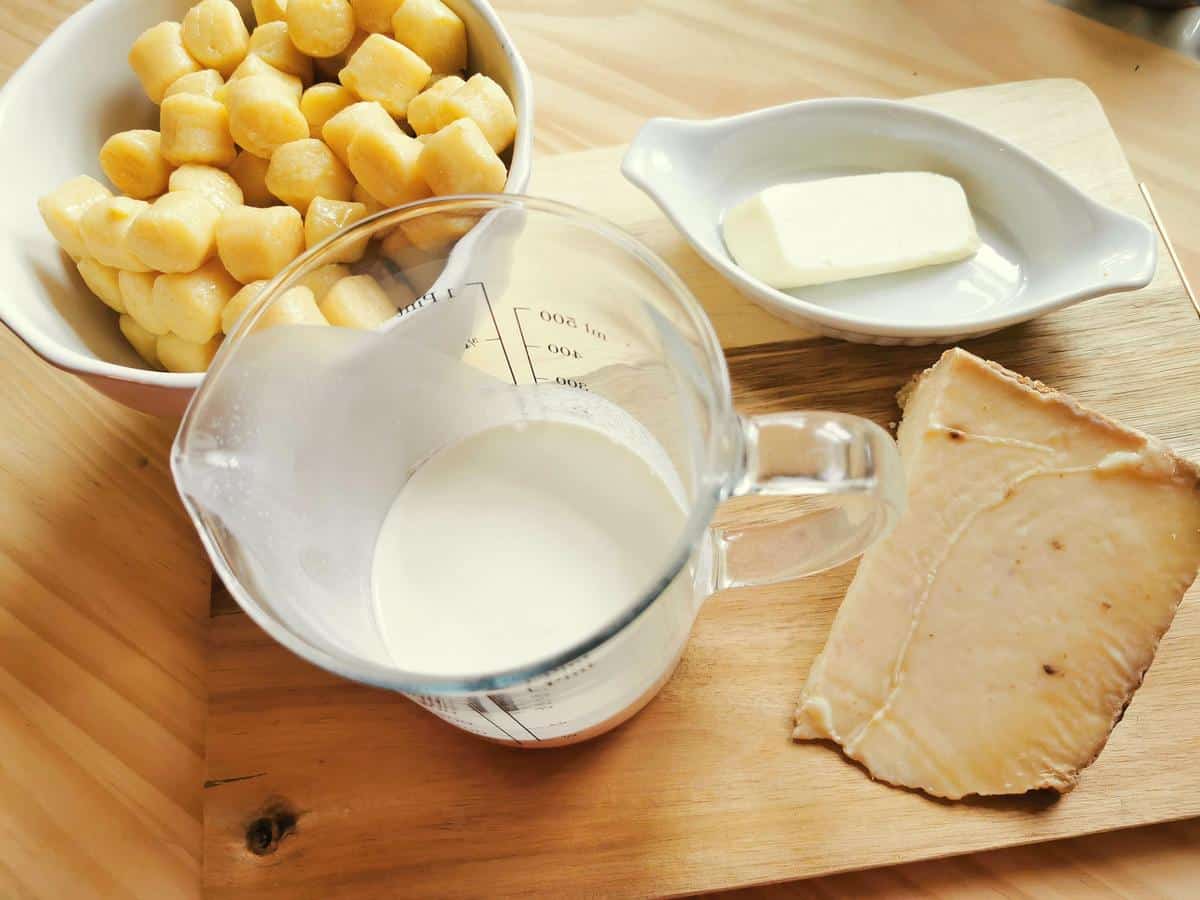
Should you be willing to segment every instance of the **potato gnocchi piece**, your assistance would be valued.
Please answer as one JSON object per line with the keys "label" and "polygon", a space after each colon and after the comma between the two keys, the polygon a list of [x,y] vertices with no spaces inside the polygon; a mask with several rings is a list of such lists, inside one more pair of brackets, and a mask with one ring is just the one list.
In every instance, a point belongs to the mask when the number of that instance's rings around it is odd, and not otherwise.
{"label": "potato gnocchi piece", "polygon": [[459,119],[466,118],[473,120],[484,134],[492,148],[498,155],[511,145],[515,137],[517,118],[512,102],[501,86],[486,75],[475,74],[463,86],[446,97],[440,105],[438,113],[438,130]]}
{"label": "potato gnocchi piece", "polygon": [[440,0],[404,0],[392,17],[392,29],[396,39],[418,54],[437,73],[452,73],[466,69],[468,49],[465,25],[459,17]]}
{"label": "potato gnocchi piece", "polygon": [[122,314],[126,311],[119,285],[119,270],[105,265],[92,258],[84,257],[78,261],[77,268],[89,290],[114,311]]}
{"label": "potato gnocchi piece", "polygon": [[267,24],[256,27],[250,36],[249,53],[257,56],[278,70],[299,77],[305,86],[313,81],[313,64],[311,58],[298,49],[292,41],[286,21],[274,21]]}
{"label": "potato gnocchi piece", "polygon": [[357,102],[357,97],[347,88],[339,84],[324,82],[312,86],[303,93],[300,103],[301,110],[309,124],[311,138],[322,138],[322,130],[326,122],[338,113]]}
{"label": "potato gnocchi piece", "polygon": [[194,343],[172,333],[168,333],[157,338],[156,345],[156,352],[161,365],[170,372],[181,373],[203,372],[207,370],[220,347],[222,337],[216,336],[201,344]]}
{"label": "potato gnocchi piece", "polygon": [[147,199],[155,197],[165,192],[172,166],[163,156],[161,150],[161,134],[152,130],[132,130],[116,133],[102,145],[99,156],[100,165],[105,174],[119,191],[136,199]]}
{"label": "potato gnocchi piece", "polygon": [[227,335],[231,333],[241,318],[259,296],[264,288],[269,282],[265,280],[258,280],[245,285],[230,299],[221,312],[221,330]]}
{"label": "potato gnocchi piece", "polygon": [[507,170],[476,123],[470,119],[459,119],[435,133],[426,136],[416,166],[416,175],[425,181],[436,195],[483,193],[497,193],[503,190],[507,177]]}
{"label": "potato gnocchi piece", "polygon": [[221,313],[225,306],[242,286],[228,273],[219,260],[213,259],[193,272],[159,275],[154,284],[154,304],[161,312],[169,331],[189,342],[204,344],[221,331]]}
{"label": "potato gnocchi piece", "polygon": [[[415,246],[410,240],[402,228],[397,227],[380,242],[379,251],[405,273],[404,277],[412,284],[414,279],[414,269],[430,262],[433,258],[430,253]],[[430,279],[429,284],[420,286],[418,291],[423,293],[432,283],[434,279]]]}
{"label": "potato gnocchi piece", "polygon": [[59,244],[73,259],[78,260],[86,255],[86,250],[80,230],[80,222],[87,209],[93,204],[112,195],[106,187],[89,176],[81,175],[67,181],[50,193],[38,199],[38,209],[48,229]]}
{"label": "potato gnocchi piece", "polygon": [[200,71],[203,67],[191,57],[185,48],[182,39],[182,27],[179,22],[160,22],[146,30],[134,41],[128,56],[128,61],[148,97],[156,104],[161,103],[167,89],[182,76]]}
{"label": "potato gnocchi piece", "polygon": [[257,321],[254,330],[258,331],[281,325],[315,325],[328,326],[328,322],[318,308],[312,291],[305,287],[299,286],[290,289],[272,302]]}
{"label": "potato gnocchi piece", "polygon": [[349,160],[348,151],[349,145],[360,128],[369,125],[386,129],[397,124],[380,104],[373,102],[357,102],[332,116],[325,124],[322,130],[322,138],[339,159],[347,166]]}
{"label": "potato gnocchi piece", "polygon": [[267,207],[276,205],[278,201],[270,192],[266,184],[266,176],[269,166],[269,161],[242,150],[227,170],[237,183],[242,192],[244,205],[259,207]]}
{"label": "potato gnocchi piece", "polygon": [[363,205],[366,211],[366,216],[370,216],[389,208],[378,200],[359,184],[356,184],[352,196],[352,200],[357,203]]}
{"label": "potato gnocchi piece", "polygon": [[327,264],[311,271],[297,280],[297,285],[308,288],[313,294],[315,299],[318,304],[322,301],[332,286],[342,279],[350,276],[351,271],[348,266],[341,264]]}
{"label": "potato gnocchi piece", "polygon": [[223,167],[232,163],[238,153],[230,130],[231,125],[229,112],[221,102],[200,95],[183,93],[166,98],[161,105],[161,151],[164,158],[175,166],[187,164],[203,164]]}
{"label": "potato gnocchi piece", "polygon": [[349,200],[355,185],[354,177],[320,139],[305,138],[280,146],[271,158],[267,174],[267,188],[277,197],[295,208],[303,215],[315,197],[320,196],[333,200]]}
{"label": "potato gnocchi piece", "polygon": [[369,36],[369,32],[357,30],[348,45],[342,52],[330,57],[314,59],[314,67],[316,71],[324,79],[328,81],[338,81],[340,72],[346,65],[351,57]]}
{"label": "potato gnocchi piece", "polygon": [[157,337],[139,324],[131,315],[123,314],[119,317],[118,324],[119,330],[130,344],[146,363],[152,367],[160,366],[157,351]]}
{"label": "potato gnocchi piece", "polygon": [[232,82],[227,86],[227,99],[229,110],[229,129],[236,144],[255,155],[268,160],[281,145],[308,137],[308,124],[300,110],[297,99],[269,76],[252,76]]}
{"label": "potato gnocchi piece", "polygon": [[208,68],[216,70],[223,76],[228,76],[246,56],[249,48],[249,33],[237,8],[230,0],[201,0],[184,15],[181,34],[183,45],[192,58]]}
{"label": "potato gnocchi piece", "polygon": [[153,295],[153,286],[160,273],[152,272],[138,272],[120,271],[118,278],[118,283],[124,304],[126,313],[134,319],[142,329],[155,336],[163,334],[169,330],[163,318],[162,313],[154,304]]}
{"label": "potato gnocchi piece", "polygon": [[[231,85],[236,81],[256,76],[266,76],[273,79],[298,101],[301,97],[304,90],[304,85],[299,77],[282,71],[269,64],[257,55],[250,54],[245,59],[229,77],[227,85]],[[228,89],[220,93],[215,98],[228,105]]]}
{"label": "potato gnocchi piece", "polygon": [[325,58],[336,56],[346,50],[358,29],[353,10],[348,0],[289,0],[286,12],[286,19],[291,40],[298,49],[312,57]]}
{"label": "potato gnocchi piece", "polygon": [[407,121],[417,135],[429,134],[435,132],[445,124],[449,124],[450,118],[443,119],[447,115],[444,109],[445,103],[449,96],[467,83],[459,76],[446,76],[433,83],[410,102],[407,112]]}
{"label": "potato gnocchi piece", "polygon": [[[361,203],[341,201],[318,196],[313,199],[308,208],[305,220],[305,230],[306,248],[311,249],[337,232],[363,219],[367,215],[366,207]],[[366,234],[330,256],[326,257],[333,263],[351,263],[359,261],[364,256],[371,234]]]}
{"label": "potato gnocchi piece", "polygon": [[353,55],[339,76],[341,82],[363,100],[378,102],[390,115],[401,118],[405,115],[408,104],[426,85],[432,73],[430,66],[419,56],[403,44],[381,34],[371,34]]}
{"label": "potato gnocchi piece", "polygon": [[373,33],[390,33],[392,29],[392,18],[404,0],[350,0],[359,26],[363,30]]}
{"label": "potato gnocchi piece", "polygon": [[218,99],[218,93],[225,83],[224,77],[214,69],[205,69],[198,72],[190,73],[181,77],[172,83],[165,93],[164,98],[183,93],[190,94],[195,94],[213,99]]}
{"label": "potato gnocchi piece", "polygon": [[286,21],[286,14],[287,0],[251,0],[252,8],[257,25],[262,25],[277,21]]}
{"label": "potato gnocchi piece", "polygon": [[331,287],[319,305],[320,310],[330,325],[365,330],[374,329],[396,315],[398,309],[375,278],[364,274],[341,279]]}
{"label": "potato gnocchi piece", "polygon": [[418,172],[418,162],[423,153],[423,144],[406,134],[392,121],[386,127],[368,123],[359,128],[348,149],[349,168],[354,177],[369,193],[390,206],[396,206],[422,199],[430,195],[430,188]]}
{"label": "potato gnocchi piece", "polygon": [[169,191],[191,191],[201,194],[220,211],[230,207],[243,205],[244,199],[243,192],[234,177],[227,172],[211,166],[187,164],[180,167],[171,174],[168,183]]}
{"label": "potato gnocchi piece", "polygon": [[149,268],[142,263],[132,250],[129,240],[129,232],[136,218],[150,206],[145,201],[124,197],[109,197],[92,204],[87,210],[80,221],[80,229],[87,255],[105,266],[133,271],[145,271]]}
{"label": "potato gnocchi piece", "polygon": [[193,271],[212,258],[216,251],[216,225],[221,213],[203,195],[192,191],[174,191],[161,196],[135,219],[128,233],[128,247],[145,266],[163,273],[184,273]]}
{"label": "potato gnocchi piece", "polygon": [[304,250],[303,220],[299,212],[289,206],[258,208],[244,206],[229,209],[222,213],[216,229],[216,240],[219,256],[226,269],[241,283],[272,278]]}
{"label": "potato gnocchi piece", "polygon": [[431,252],[443,249],[469,232],[478,222],[480,215],[476,213],[453,214],[449,213],[432,213],[417,217],[398,226],[410,243],[419,250]]}

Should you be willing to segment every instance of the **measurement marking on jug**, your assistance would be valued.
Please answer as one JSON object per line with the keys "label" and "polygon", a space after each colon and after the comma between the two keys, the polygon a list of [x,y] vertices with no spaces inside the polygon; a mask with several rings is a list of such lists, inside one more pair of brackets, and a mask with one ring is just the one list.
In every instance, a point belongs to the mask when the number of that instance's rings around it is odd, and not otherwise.
{"label": "measurement marking on jug", "polygon": [[514,386],[518,384],[512,364],[508,354],[507,349],[502,339],[501,334],[491,302],[485,284],[481,281],[467,283],[463,286],[478,286],[482,293],[498,340],[500,343],[504,358],[512,379]]}
{"label": "measurement marking on jug", "polygon": [[509,699],[501,695],[488,695],[488,698],[504,713],[536,742],[540,742],[540,738],[512,714],[518,708]]}
{"label": "measurement marking on jug", "polygon": [[525,352],[531,375],[536,383],[543,381],[537,375],[532,360],[530,352],[530,346],[525,336],[521,322],[519,313],[522,311],[528,311],[529,307],[513,307],[513,313]]}
{"label": "measurement marking on jug", "polygon": [[469,697],[466,705],[474,712],[503,734],[510,740],[516,743],[522,743],[519,739],[515,737],[495,722],[487,713],[486,707],[475,697]]}

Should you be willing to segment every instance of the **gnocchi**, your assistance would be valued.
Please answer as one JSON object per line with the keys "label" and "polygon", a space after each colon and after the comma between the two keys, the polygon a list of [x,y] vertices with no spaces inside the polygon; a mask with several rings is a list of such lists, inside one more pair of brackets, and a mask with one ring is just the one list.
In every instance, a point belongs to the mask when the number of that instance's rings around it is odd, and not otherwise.
{"label": "gnocchi", "polygon": [[267,173],[267,186],[271,193],[304,215],[314,197],[320,196],[333,200],[350,200],[355,183],[354,178],[328,147],[320,139],[306,138],[282,145],[272,156]]}
{"label": "gnocchi", "polygon": [[358,275],[341,279],[331,287],[319,305],[320,311],[331,325],[366,330],[375,328],[393,317],[398,309],[375,278],[370,275]]}
{"label": "gnocchi", "polygon": [[150,206],[147,202],[126,197],[109,197],[91,205],[81,219],[80,229],[87,255],[106,266],[133,271],[144,271],[148,269],[132,251],[129,240],[129,234],[131,227],[139,215]]}
{"label": "gnocchi", "polygon": [[187,341],[198,344],[204,344],[221,331],[221,314],[225,306],[242,286],[228,273],[219,260],[213,259],[194,271],[185,273],[159,275],[153,285],[153,302],[161,312],[168,331]]}
{"label": "gnocchi", "polygon": [[179,93],[190,93],[216,99],[219,91],[226,81],[221,73],[213,69],[206,69],[201,71],[189,73],[175,80],[165,92],[164,99]]}
{"label": "gnocchi", "polygon": [[170,191],[193,191],[202,195],[221,212],[232,206],[241,206],[244,202],[243,191],[233,176],[227,172],[211,166],[187,164],[175,170],[168,179],[168,187]]}
{"label": "gnocchi", "polygon": [[309,133],[308,123],[301,112],[297,99],[276,81],[268,76],[252,76],[231,82],[227,89],[229,131],[233,140],[246,151],[268,160],[280,146],[307,137]]}
{"label": "gnocchi", "polygon": [[157,337],[139,324],[131,315],[122,314],[118,321],[119,330],[134,349],[143,359],[146,363],[153,367],[160,366],[157,351]]}
{"label": "gnocchi", "polygon": [[349,168],[355,179],[372,195],[388,205],[395,206],[418,200],[431,195],[430,186],[419,174],[418,163],[425,149],[420,142],[404,133],[393,121],[386,126],[365,125],[358,130],[348,149]]}
{"label": "gnocchi", "polygon": [[329,324],[317,305],[312,291],[302,285],[292,288],[276,299],[263,313],[255,325],[255,331],[282,325],[325,325]]}
{"label": "gnocchi", "polygon": [[465,25],[459,17],[440,0],[404,0],[392,17],[392,29],[397,40],[417,54],[437,73],[453,73],[466,69],[468,49]]}
{"label": "gnocchi", "polygon": [[425,87],[432,73],[430,65],[405,45],[382,34],[371,34],[359,47],[340,74],[341,83],[363,100],[376,101],[391,115],[401,119],[405,115],[409,101]]}
{"label": "gnocchi", "polygon": [[251,33],[249,43],[249,52],[259,57],[274,68],[297,77],[305,84],[311,83],[313,75],[313,61],[297,48],[291,38],[287,21],[274,21],[264,25],[260,25]]}
{"label": "gnocchi", "polygon": [[306,287],[313,293],[315,301],[320,303],[334,284],[351,274],[350,268],[342,264],[327,264],[316,269],[298,279],[298,285]]}
{"label": "gnocchi", "polygon": [[244,204],[249,206],[264,207],[276,205],[277,199],[270,192],[266,184],[266,176],[269,166],[269,161],[242,150],[226,171],[235,180],[242,192]]}
{"label": "gnocchi", "polygon": [[167,89],[182,76],[199,71],[203,68],[187,51],[183,43],[181,24],[176,22],[163,22],[144,31],[133,43],[127,60],[139,79],[146,94],[156,104],[161,103]]}
{"label": "gnocchi", "polygon": [[183,45],[191,57],[204,66],[217,71],[223,76],[228,76],[246,56],[249,48],[249,33],[236,6],[229,0],[201,0],[185,14],[182,22],[181,35]]}
{"label": "gnocchi", "polygon": [[54,191],[40,198],[38,202],[39,211],[49,231],[67,254],[77,261],[87,254],[80,231],[80,223],[83,215],[91,205],[112,195],[108,189],[89,176],[81,175],[66,182]]}
{"label": "gnocchi", "polygon": [[128,232],[128,247],[144,266],[159,272],[172,273],[184,273],[193,271],[212,258],[216,251],[216,226],[221,212],[201,194],[193,191],[174,191],[163,195],[136,217]]}
{"label": "gnocchi", "polygon": [[[119,314],[118,328],[147,365],[181,373],[206,370],[222,341],[272,278],[300,254],[385,208],[447,193],[499,191],[508,175],[501,156],[516,139],[516,110],[501,86],[484,74],[467,75],[468,49],[466,24],[443,0],[251,0],[255,21],[243,20],[238,0],[195,0],[179,21],[158,23],[142,32],[129,49],[128,62],[148,98],[160,108],[158,130],[138,129],[113,134],[99,148],[100,167],[116,192],[86,175],[71,179],[37,201],[43,221],[94,295]],[[395,314],[397,291],[350,269],[372,250],[366,234],[338,248],[272,305],[259,327],[295,322],[371,329]],[[478,215],[446,214],[416,218],[380,236],[379,255],[408,264],[429,262],[478,223]]]}
{"label": "gnocchi", "polygon": [[339,84],[323,82],[309,88],[303,93],[300,103],[301,111],[309,124],[311,138],[321,138],[324,125],[335,115],[356,102],[357,98],[350,90]]}
{"label": "gnocchi", "polygon": [[[362,219],[367,215],[366,206],[360,203],[341,201],[318,196],[313,199],[308,208],[305,220],[305,240],[307,249],[311,249],[337,232]],[[365,236],[360,239],[356,239],[335,254],[329,255],[330,262],[341,263],[351,263],[359,261],[365,253],[369,236]]]}
{"label": "gnocchi", "polygon": [[392,31],[392,19],[404,0],[350,0],[359,28],[371,33],[386,33]]}
{"label": "gnocchi", "polygon": [[437,195],[499,192],[503,189],[507,176],[506,168],[477,124],[472,119],[459,119],[425,138],[416,166],[416,174]]}
{"label": "gnocchi", "polygon": [[124,313],[125,307],[119,284],[119,270],[105,265],[93,259],[84,257],[77,264],[78,271],[91,292],[114,311]]}
{"label": "gnocchi", "polygon": [[[299,101],[304,89],[303,83],[299,77],[282,71],[264,61],[261,57],[252,54],[247,57],[229,77],[229,83],[242,79],[260,75],[272,78]],[[227,103],[228,99],[228,91],[218,93],[215,98]]]}
{"label": "gnocchi", "polygon": [[164,99],[161,108],[161,154],[171,165],[198,164],[226,166],[232,163],[237,153],[232,134],[229,111],[223,104],[211,98],[189,93],[181,93]]}
{"label": "gnocchi", "polygon": [[445,101],[455,92],[467,83],[459,76],[446,76],[433,83],[410,102],[407,112],[407,119],[417,136],[434,132],[450,121],[445,110]]}
{"label": "gnocchi", "polygon": [[220,346],[221,339],[218,335],[205,342],[200,344],[189,341],[173,333],[169,333],[156,338],[156,354],[161,365],[169,371],[178,373],[199,372],[206,371]]}
{"label": "gnocchi", "polygon": [[353,9],[348,0],[289,0],[286,10],[286,18],[290,39],[299,50],[311,57],[324,58],[336,56],[347,48],[357,31],[357,25]]}
{"label": "gnocchi", "polygon": [[328,146],[343,163],[348,164],[348,148],[359,129],[367,125],[385,128],[396,124],[380,104],[372,102],[357,102],[337,113],[326,122],[322,129],[322,137]]}
{"label": "gnocchi", "polygon": [[154,336],[165,334],[168,330],[161,311],[154,304],[153,289],[158,273],[152,272],[136,272],[122,271],[117,278],[126,313],[134,319],[142,329]]}
{"label": "gnocchi", "polygon": [[516,131],[516,113],[511,101],[500,85],[486,75],[478,74],[472,76],[463,86],[447,95],[440,105],[436,128],[439,129],[458,119],[469,118],[477,124],[496,153],[501,153],[513,143]]}
{"label": "gnocchi", "polygon": [[290,206],[259,208],[243,206],[229,209],[222,213],[216,228],[216,242],[218,254],[226,269],[241,283],[272,278],[304,250],[303,220],[300,213]]}
{"label": "gnocchi", "polygon": [[245,285],[230,299],[221,312],[221,329],[224,334],[231,334],[237,323],[257,298],[268,282],[264,280],[258,280]]}
{"label": "gnocchi", "polygon": [[132,130],[115,134],[104,143],[99,154],[99,162],[104,173],[119,191],[136,199],[147,199],[155,197],[165,192],[172,167],[161,153],[161,133],[151,130]]}

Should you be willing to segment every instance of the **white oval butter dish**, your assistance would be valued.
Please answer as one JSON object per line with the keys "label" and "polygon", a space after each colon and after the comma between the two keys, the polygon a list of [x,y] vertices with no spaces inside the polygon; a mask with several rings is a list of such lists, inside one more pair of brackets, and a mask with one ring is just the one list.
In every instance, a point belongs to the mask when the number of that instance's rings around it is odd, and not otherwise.
{"label": "white oval butter dish", "polygon": [[[1096,202],[1042,163],[1010,143],[952,117],[900,102],[858,98],[804,101],[706,122],[656,118],[640,129],[622,163],[623,175],[648,194],[699,252],[745,296],[779,316],[841,339],[878,344],[949,343],[991,332],[1092,297],[1144,287],[1153,277],[1157,260],[1157,236],[1146,223]],[[726,211],[773,184],[879,171],[931,171],[957,179],[966,192],[983,245],[975,256],[959,262],[784,291],[773,289],[737,267],[723,243],[720,224]]]}

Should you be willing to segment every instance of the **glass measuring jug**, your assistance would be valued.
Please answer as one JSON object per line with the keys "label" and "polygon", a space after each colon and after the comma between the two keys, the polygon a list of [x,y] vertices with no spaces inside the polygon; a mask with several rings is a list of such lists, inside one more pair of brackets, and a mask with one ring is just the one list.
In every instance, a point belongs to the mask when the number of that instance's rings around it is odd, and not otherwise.
{"label": "glass measuring jug", "polygon": [[[740,418],[733,410],[728,372],[711,324],[689,291],[659,258],[625,232],[598,218],[560,204],[515,195],[433,200],[379,214],[337,235],[281,272],[229,335],[183,422],[171,457],[178,488],[217,570],[243,609],[274,638],[302,657],[344,677],[398,691],[465,731],[517,746],[551,746],[597,735],[632,716],[653,697],[675,669],[702,601],[717,589],[797,578],[852,558],[891,527],[903,500],[903,482],[896,446],[883,429],[858,417],[826,412],[786,412]],[[537,629],[511,595],[495,600],[513,607],[485,626],[467,619],[449,621],[455,597],[405,598],[426,605],[430,647],[440,665],[411,666],[384,638],[372,572],[380,530],[394,502],[426,461],[491,429],[531,425],[558,422],[596,431],[644,461],[678,505],[678,526],[653,536],[653,571],[576,633],[531,657],[520,655],[517,629]],[[278,323],[306,285],[332,316],[340,293],[323,294],[332,278],[352,273],[370,275],[398,311],[375,331]],[[752,494],[797,497],[795,516],[737,531],[712,528],[713,511],[727,497]],[[479,550],[448,535],[441,554],[450,566],[475,566]],[[553,453],[547,466],[566,480],[611,478]],[[488,643],[488,664],[458,657],[456,635]],[[645,497],[613,482],[611,490],[637,516]],[[524,551],[520,520],[503,540]]]}

